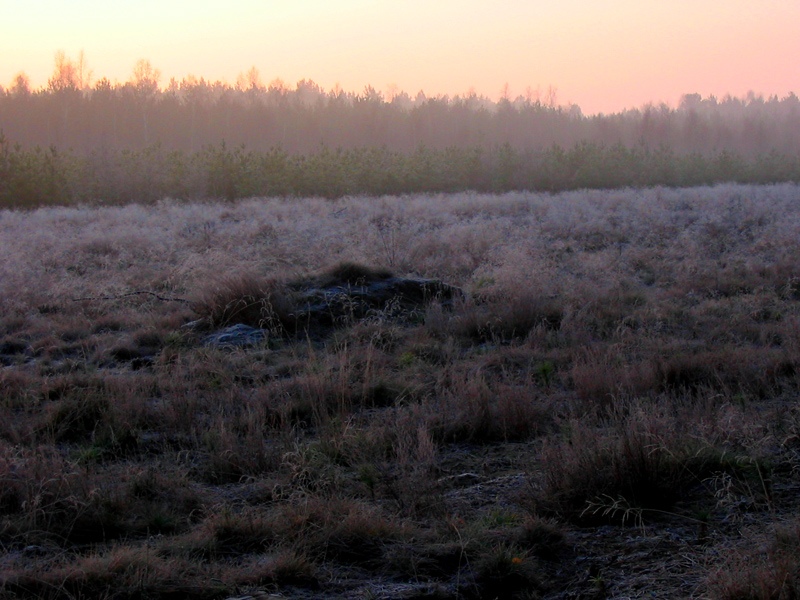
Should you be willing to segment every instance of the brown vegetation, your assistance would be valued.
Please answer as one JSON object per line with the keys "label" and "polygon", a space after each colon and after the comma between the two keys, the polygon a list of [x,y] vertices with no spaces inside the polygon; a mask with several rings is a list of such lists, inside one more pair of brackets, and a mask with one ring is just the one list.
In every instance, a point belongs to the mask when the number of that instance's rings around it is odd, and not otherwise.
{"label": "brown vegetation", "polygon": [[[798,595],[797,537],[800,416],[796,406],[800,360],[800,215],[797,185],[528,194],[243,201],[235,203],[44,209],[0,214],[0,534],[0,598],[223,598],[262,590],[294,597],[588,598],[631,596],[647,588],[655,597],[792,598]],[[467,292],[443,305],[435,300],[407,319],[390,310],[374,310],[315,332],[295,327],[297,280],[357,286],[393,274],[437,278]],[[207,331],[239,323],[270,330],[263,343],[229,350],[202,343]]]}

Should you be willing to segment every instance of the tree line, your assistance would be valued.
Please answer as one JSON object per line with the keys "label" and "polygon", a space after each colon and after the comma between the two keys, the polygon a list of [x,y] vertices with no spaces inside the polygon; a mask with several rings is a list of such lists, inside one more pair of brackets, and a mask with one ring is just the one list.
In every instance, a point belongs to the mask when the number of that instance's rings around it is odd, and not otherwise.
{"label": "tree line", "polygon": [[359,93],[323,89],[309,80],[299,81],[293,89],[278,80],[264,86],[256,68],[239,76],[235,85],[190,77],[161,86],[160,73],[147,60],[138,61],[128,82],[112,83],[104,77],[94,82],[82,54],[75,61],[58,52],[52,76],[43,88],[33,90],[26,75],[18,74],[8,88],[0,88],[0,201],[4,205],[28,206],[64,202],[148,200],[165,196],[180,198],[268,195],[315,195],[328,196],[436,191],[533,189],[546,190],[627,185],[689,185],[729,181],[797,181],[800,150],[800,100],[793,92],[784,97],[704,98],[697,94],[685,94],[677,108],[654,104],[613,114],[584,115],[578,106],[560,106],[551,92],[544,101],[537,93],[494,101],[479,95],[425,97],[398,91],[387,97],[369,86]]}
{"label": "tree line", "polygon": [[302,80],[292,89],[279,80],[264,86],[256,68],[240,75],[235,85],[190,77],[160,85],[161,73],[146,60],[138,61],[128,82],[112,83],[104,77],[93,83],[82,53],[76,61],[57,52],[53,74],[45,87],[33,90],[26,75],[20,73],[6,90],[0,86],[0,127],[8,138],[26,148],[52,146],[84,153],[98,150],[142,149],[157,143],[170,150],[195,151],[224,142],[232,148],[243,144],[253,150],[267,151],[278,147],[290,153],[315,152],[322,145],[334,148],[384,147],[409,153],[421,146],[434,149],[478,146],[487,148],[508,143],[515,148],[541,150],[556,145],[567,148],[582,142],[606,145],[668,147],[679,153],[709,153],[724,149],[748,156],[773,151],[795,153],[800,152],[800,100],[794,93],[766,98],[752,93],[743,98],[684,95],[678,107],[651,105],[614,114],[585,116],[577,105],[559,106],[552,90],[544,97],[532,91],[512,99],[506,95],[496,102],[478,95],[426,97],[422,91],[413,96],[398,90],[389,97],[369,86],[359,93],[323,89],[312,81]]}

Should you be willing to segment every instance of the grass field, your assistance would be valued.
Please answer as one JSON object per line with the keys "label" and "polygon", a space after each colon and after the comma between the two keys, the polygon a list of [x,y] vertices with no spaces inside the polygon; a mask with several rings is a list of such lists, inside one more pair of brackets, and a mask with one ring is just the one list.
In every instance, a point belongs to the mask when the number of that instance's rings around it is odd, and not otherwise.
{"label": "grass field", "polygon": [[[571,192],[562,194],[450,195],[339,199],[256,199],[231,203],[178,203],[0,212],[0,598],[224,598],[270,592],[305,598],[587,598],[628,597],[797,598],[800,586],[800,185],[787,185]],[[229,350],[206,346],[195,322],[249,297],[263,307],[266,327],[281,284],[328,271],[343,262],[441,280],[465,291],[452,306],[429,305],[404,320],[388,311],[345,320],[323,333],[271,327],[267,340],[255,347]]]}

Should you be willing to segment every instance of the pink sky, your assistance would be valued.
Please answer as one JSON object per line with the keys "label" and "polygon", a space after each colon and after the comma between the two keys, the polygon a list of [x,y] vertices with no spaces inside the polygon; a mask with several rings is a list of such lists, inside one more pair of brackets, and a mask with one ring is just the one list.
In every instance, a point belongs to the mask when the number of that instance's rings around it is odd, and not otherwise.
{"label": "pink sky", "polygon": [[525,0],[232,0],[225,2],[194,0],[141,0],[137,2],[86,0],[0,0],[0,85],[8,86],[15,74],[24,70],[35,88],[44,85],[52,71],[55,51],[61,50],[74,59],[82,49],[95,76],[127,81],[137,60],[145,57],[162,72],[162,83],[190,75],[234,83],[238,74],[255,65],[266,84],[278,77],[291,86],[305,77],[328,89],[338,84],[345,90],[359,92],[368,84],[386,93],[392,85],[411,94],[424,90],[428,95],[478,93],[497,99],[506,83],[512,97],[555,87],[559,103],[577,103],[586,113],[610,112],[662,101],[674,106],[684,93],[744,96],[749,91],[781,97],[800,90],[800,3],[796,0]]}

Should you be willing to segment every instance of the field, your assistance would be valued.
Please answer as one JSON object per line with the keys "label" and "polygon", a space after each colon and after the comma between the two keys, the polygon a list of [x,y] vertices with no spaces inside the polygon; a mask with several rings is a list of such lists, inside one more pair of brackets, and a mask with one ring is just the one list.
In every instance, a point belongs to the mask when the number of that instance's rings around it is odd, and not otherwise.
{"label": "field", "polygon": [[[164,201],[147,206],[45,208],[0,213],[0,598],[222,598],[271,594],[310,598],[798,598],[800,586],[800,185],[783,184],[565,192],[248,200],[211,203]],[[451,300],[399,311],[395,305],[334,320],[324,328],[285,325],[298,306],[291,282],[337,272],[343,265],[365,276],[383,272],[436,279],[463,290]],[[243,311],[269,334],[257,345],[230,349],[204,343],[205,335],[238,321]]]}

